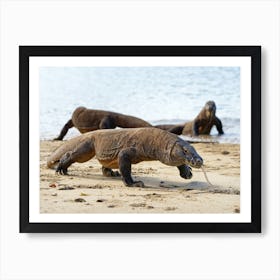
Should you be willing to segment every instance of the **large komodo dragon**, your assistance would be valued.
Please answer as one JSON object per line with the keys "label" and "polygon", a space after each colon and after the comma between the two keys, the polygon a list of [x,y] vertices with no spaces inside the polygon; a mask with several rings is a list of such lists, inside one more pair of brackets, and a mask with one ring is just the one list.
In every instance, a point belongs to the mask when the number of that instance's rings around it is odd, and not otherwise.
{"label": "large komodo dragon", "polygon": [[209,135],[213,126],[216,126],[217,129],[219,134],[224,134],[222,127],[222,123],[220,119],[215,115],[216,113],[216,106],[214,101],[208,101],[194,120],[181,125],[163,124],[165,125],[156,125],[155,127],[166,130],[175,134],[180,135],[180,134],[187,135],[195,136],[202,135]]}
{"label": "large komodo dragon", "polygon": [[108,111],[88,109],[84,107],[79,107],[74,110],[71,118],[64,126],[61,131],[59,136],[53,140],[62,140],[70,128],[75,127],[82,133],[84,133],[100,129],[112,129],[117,127],[126,128],[148,127],[153,126],[145,121],[136,117],[122,114]]}
{"label": "large komodo dragon", "polygon": [[[179,170],[180,176],[189,180],[192,176],[191,168],[187,165],[198,168],[202,166],[203,160],[191,145],[174,134],[168,132],[157,128],[131,128],[133,129],[109,130],[100,130],[91,132],[78,136],[67,141],[54,152],[47,161],[48,168],[52,168],[56,167],[56,172],[63,174],[67,174],[67,170],[70,165],[76,162],[82,163],[87,161],[96,156],[97,160],[101,163],[103,175],[108,176],[122,176],[123,181],[126,186],[136,186],[140,187],[144,186],[143,181],[134,181],[131,176],[131,164],[135,164],[144,161],[149,161],[158,160],[163,163],[170,166],[176,166]],[[112,171],[112,168],[119,168],[120,172],[116,171]]]}

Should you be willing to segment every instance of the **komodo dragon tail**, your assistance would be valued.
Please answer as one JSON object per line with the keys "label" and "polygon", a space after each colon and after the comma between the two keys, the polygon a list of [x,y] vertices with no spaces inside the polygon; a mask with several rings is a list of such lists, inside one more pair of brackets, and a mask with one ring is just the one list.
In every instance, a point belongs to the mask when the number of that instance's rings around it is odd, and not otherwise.
{"label": "komodo dragon tail", "polygon": [[47,160],[47,164],[48,168],[55,168],[62,162],[60,161],[64,161],[64,165],[68,160],[68,165],[66,168],[72,164],[72,163],[77,162],[81,163],[87,161],[93,157],[95,156],[95,151],[93,143],[93,141],[90,136],[81,135],[76,137],[75,137],[67,141],[66,141],[60,146],[51,154]]}
{"label": "komodo dragon tail", "polygon": [[55,140],[62,140],[68,131],[68,130],[74,126],[71,118],[64,126],[61,131],[59,136],[56,138],[53,139]]}

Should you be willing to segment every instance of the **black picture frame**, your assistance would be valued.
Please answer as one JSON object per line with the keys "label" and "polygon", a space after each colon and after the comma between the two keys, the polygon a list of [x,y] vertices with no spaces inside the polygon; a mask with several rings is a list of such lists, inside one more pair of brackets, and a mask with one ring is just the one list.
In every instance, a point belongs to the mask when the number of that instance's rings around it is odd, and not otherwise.
{"label": "black picture frame", "polygon": [[[19,90],[20,142],[20,233],[27,233],[126,233],[219,233],[261,233],[261,46],[19,46]],[[247,56],[251,58],[251,223],[134,223],[33,223],[29,221],[29,160],[29,138],[29,58],[33,56],[134,56]]]}

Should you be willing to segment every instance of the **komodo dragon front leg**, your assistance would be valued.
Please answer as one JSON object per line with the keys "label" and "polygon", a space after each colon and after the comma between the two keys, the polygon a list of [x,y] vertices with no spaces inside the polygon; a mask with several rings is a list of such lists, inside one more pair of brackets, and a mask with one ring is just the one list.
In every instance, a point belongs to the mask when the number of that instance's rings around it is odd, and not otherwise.
{"label": "komodo dragon front leg", "polygon": [[187,179],[191,179],[192,177],[192,168],[189,166],[184,164],[180,166],[177,166],[178,170],[179,168],[180,175],[182,178]]}
{"label": "komodo dragon front leg", "polygon": [[91,140],[87,140],[87,141],[82,142],[78,145],[71,151],[66,152],[60,159],[56,171],[57,172],[61,174],[67,174],[67,170],[69,166],[75,162],[79,162],[80,163],[85,162],[89,160],[95,156],[95,150],[93,144]]}
{"label": "komodo dragon front leg", "polygon": [[122,179],[125,185],[129,187],[143,187],[144,185],[145,184],[141,181],[133,181],[132,177],[131,176],[131,164],[134,162],[136,162],[136,149],[134,148],[128,148],[121,151],[120,152],[118,156],[119,169],[122,176]]}

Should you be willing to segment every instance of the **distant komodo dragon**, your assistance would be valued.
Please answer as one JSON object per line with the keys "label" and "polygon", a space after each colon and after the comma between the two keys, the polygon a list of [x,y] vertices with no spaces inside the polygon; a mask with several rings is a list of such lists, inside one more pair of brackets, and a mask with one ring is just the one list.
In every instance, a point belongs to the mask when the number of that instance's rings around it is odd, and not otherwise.
{"label": "distant komodo dragon", "polygon": [[217,126],[216,127],[220,135],[224,134],[222,127],[222,123],[220,119],[215,115],[216,113],[216,106],[214,101],[208,101],[194,120],[181,125],[163,124],[165,125],[156,125],[155,127],[165,130],[166,130],[175,134],[179,135],[183,134],[184,135],[198,136],[199,135],[209,135],[213,126]]}
{"label": "distant komodo dragon", "polygon": [[[131,176],[131,164],[135,164],[144,161],[149,161],[158,160],[166,165],[178,167],[181,178],[190,179],[192,176],[192,170],[190,166],[197,168],[201,167],[203,163],[203,159],[198,154],[194,148],[186,141],[173,134],[163,130],[155,128],[130,128],[132,129],[111,130],[100,130],[91,132],[78,136],[67,141],[55,151],[48,159],[47,164],[48,168],[56,168],[56,172],[63,174],[67,174],[67,170],[70,165],[76,162],[82,163],[87,161],[95,156],[102,166],[102,174],[109,177],[121,176],[125,185],[131,187],[141,187],[145,184],[141,181],[134,181]],[[120,172],[111,170],[117,168],[121,171]]]}
{"label": "distant komodo dragon", "polygon": [[136,117],[122,114],[108,111],[88,109],[84,107],[79,107],[74,110],[71,118],[64,126],[61,131],[59,136],[53,140],[62,140],[70,128],[74,127],[78,129],[82,133],[84,133],[100,129],[112,129],[117,127],[126,128],[151,127],[152,125],[145,121]]}

